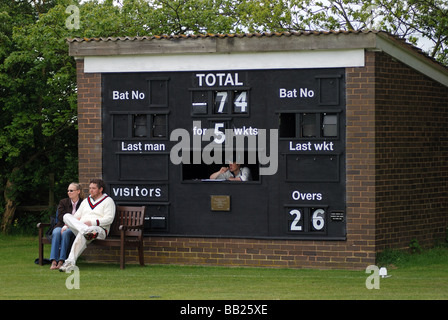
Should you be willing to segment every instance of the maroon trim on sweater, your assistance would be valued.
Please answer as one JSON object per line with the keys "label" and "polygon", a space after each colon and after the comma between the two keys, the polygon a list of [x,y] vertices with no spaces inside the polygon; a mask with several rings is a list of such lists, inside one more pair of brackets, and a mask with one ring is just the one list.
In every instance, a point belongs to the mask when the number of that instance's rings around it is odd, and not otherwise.
{"label": "maroon trim on sweater", "polygon": [[96,203],[94,204],[90,203],[92,202],[90,201],[91,197],[88,197],[88,201],[89,205],[90,206],[92,210],[97,206],[109,196],[106,195],[105,197]]}

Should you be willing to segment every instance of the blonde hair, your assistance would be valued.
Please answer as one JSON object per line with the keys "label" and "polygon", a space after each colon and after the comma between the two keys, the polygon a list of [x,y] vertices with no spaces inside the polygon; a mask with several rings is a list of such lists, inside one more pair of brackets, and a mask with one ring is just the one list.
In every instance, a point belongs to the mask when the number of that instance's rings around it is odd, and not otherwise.
{"label": "blonde hair", "polygon": [[76,182],[71,182],[70,185],[74,185],[76,188],[76,190],[80,190],[80,192],[79,196],[80,200],[84,199],[84,194],[81,184]]}

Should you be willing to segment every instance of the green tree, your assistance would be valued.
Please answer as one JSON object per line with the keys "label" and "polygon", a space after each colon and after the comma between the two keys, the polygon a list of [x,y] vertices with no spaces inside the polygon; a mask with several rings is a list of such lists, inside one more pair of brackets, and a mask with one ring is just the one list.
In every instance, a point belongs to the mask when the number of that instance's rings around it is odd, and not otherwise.
{"label": "green tree", "polygon": [[[48,175],[53,172],[62,179],[73,179],[77,173],[76,150],[77,143],[76,120],[76,85],[74,62],[67,54],[65,19],[65,6],[56,5],[56,1],[14,1],[2,0],[0,3],[2,24],[0,50],[0,93],[1,122],[0,131],[0,178],[4,199],[2,203],[3,213],[1,229],[6,232],[14,217],[16,206],[20,203],[44,203],[48,198]],[[53,12],[49,15],[50,8],[54,8]]]}
{"label": "green tree", "polygon": [[425,49],[429,56],[448,66],[448,3],[444,0],[407,0],[403,1],[393,0],[368,0],[364,1],[358,0],[291,0],[292,23],[289,29],[294,30],[381,30],[405,38],[414,45],[424,42],[428,44]]}
{"label": "green tree", "polygon": [[430,45],[427,50],[428,55],[436,59],[442,63],[448,66],[448,2],[445,0],[409,0],[404,2],[400,2],[381,0],[376,0],[375,3],[378,7],[379,14],[386,15],[379,25],[379,28],[409,39],[412,43],[417,44],[417,39],[422,38],[427,41]]}

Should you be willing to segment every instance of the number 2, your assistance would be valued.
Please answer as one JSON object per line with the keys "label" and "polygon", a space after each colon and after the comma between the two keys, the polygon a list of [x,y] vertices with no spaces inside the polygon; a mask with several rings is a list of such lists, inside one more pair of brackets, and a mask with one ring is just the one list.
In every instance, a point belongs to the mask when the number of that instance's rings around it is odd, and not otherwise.
{"label": "number 2", "polygon": [[290,230],[293,231],[302,231],[302,226],[298,225],[300,221],[301,217],[301,211],[296,209],[290,211],[290,215],[294,215],[296,216],[292,222],[290,226]]}

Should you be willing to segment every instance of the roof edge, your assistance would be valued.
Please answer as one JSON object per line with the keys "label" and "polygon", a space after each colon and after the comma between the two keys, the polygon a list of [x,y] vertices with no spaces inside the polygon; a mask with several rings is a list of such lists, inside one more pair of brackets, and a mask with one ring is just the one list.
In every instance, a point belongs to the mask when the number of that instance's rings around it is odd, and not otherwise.
{"label": "roof edge", "polygon": [[227,34],[166,35],[156,36],[114,37],[100,38],[79,38],[67,39],[69,47],[69,55],[75,58],[109,56],[175,55],[208,54],[247,53],[326,50],[337,50],[358,49],[383,51],[404,63],[445,85],[448,86],[448,68],[402,38],[383,31],[368,30],[366,31],[313,31],[261,33]]}
{"label": "roof edge", "polygon": [[214,34],[180,35],[120,37],[94,38],[81,38],[67,39],[69,46],[69,55],[77,57],[87,56],[130,55],[184,54],[201,53],[261,52],[288,51],[304,50],[357,49],[372,46],[373,37],[379,31],[331,31],[327,32],[319,31],[303,32],[257,33],[233,34]]}
{"label": "roof edge", "polygon": [[379,34],[376,43],[376,48],[386,53],[412,68],[443,84],[448,87],[448,68],[429,56],[421,50],[410,44],[403,42],[399,38],[390,36],[386,34]]}

